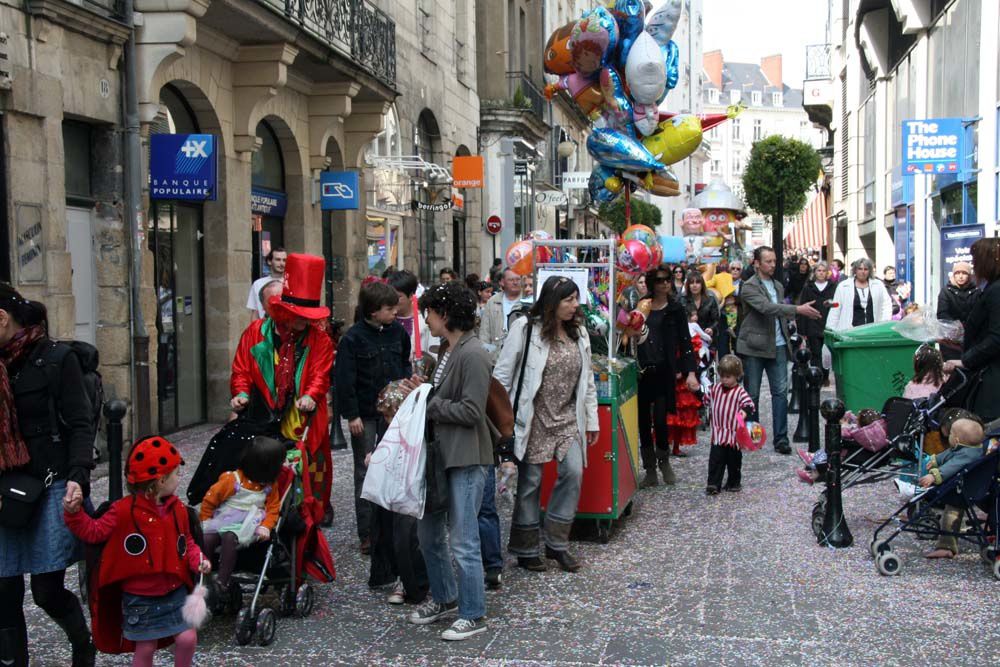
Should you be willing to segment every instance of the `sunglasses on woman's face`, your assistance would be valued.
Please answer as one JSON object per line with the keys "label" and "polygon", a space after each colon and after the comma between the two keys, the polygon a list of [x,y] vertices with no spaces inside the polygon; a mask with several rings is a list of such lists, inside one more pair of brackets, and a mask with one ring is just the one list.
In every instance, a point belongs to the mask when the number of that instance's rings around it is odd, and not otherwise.
{"label": "sunglasses on woman's face", "polygon": [[673,271],[674,275],[683,275],[683,270],[678,269],[678,270]]}
{"label": "sunglasses on woman's face", "polygon": [[670,281],[670,276],[662,275],[658,275],[653,278],[653,282],[656,283],[662,283]]}

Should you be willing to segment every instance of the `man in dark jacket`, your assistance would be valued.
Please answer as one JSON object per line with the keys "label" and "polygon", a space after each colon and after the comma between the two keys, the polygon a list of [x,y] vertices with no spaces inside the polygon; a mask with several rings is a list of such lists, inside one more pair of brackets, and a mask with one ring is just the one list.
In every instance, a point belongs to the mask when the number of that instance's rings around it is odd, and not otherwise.
{"label": "man in dark jacket", "polygon": [[[949,283],[943,288],[938,297],[937,306],[937,318],[942,321],[965,322],[977,297],[981,294],[971,280],[971,265],[966,262],[959,262],[954,265]],[[961,358],[961,350],[954,346],[942,345],[942,354],[945,361]]]}
{"label": "man in dark jacket", "polygon": [[337,391],[338,413],[349,422],[354,463],[355,502],[358,533],[363,554],[370,551],[371,505],[360,497],[366,470],[365,457],[374,450],[387,425],[377,408],[378,394],[391,381],[411,377],[410,340],[405,330],[395,319],[399,296],[393,288],[383,282],[374,282],[362,287],[359,296],[359,308],[361,319],[346,332],[338,346],[335,370]]}

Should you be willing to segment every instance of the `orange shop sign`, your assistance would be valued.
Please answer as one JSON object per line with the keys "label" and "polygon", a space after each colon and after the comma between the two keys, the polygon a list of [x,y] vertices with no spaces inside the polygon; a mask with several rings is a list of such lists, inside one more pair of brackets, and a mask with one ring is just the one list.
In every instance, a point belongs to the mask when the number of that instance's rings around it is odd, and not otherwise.
{"label": "orange shop sign", "polygon": [[453,158],[453,180],[452,184],[454,188],[477,189],[483,189],[484,165],[484,158],[480,155],[474,156],[457,156]]}

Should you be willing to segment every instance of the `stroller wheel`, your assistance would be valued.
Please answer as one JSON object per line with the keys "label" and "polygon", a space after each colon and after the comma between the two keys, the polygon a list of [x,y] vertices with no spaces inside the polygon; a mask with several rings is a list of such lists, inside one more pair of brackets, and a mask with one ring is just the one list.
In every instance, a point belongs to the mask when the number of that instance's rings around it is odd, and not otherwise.
{"label": "stroller wheel", "polygon": [[250,643],[253,637],[256,627],[250,608],[248,607],[240,610],[237,618],[235,638],[238,645],[244,646]]}
{"label": "stroller wheel", "polygon": [[283,617],[288,617],[295,613],[296,609],[296,594],[291,584],[283,587],[280,596],[280,605],[278,611],[279,615]]}
{"label": "stroller wheel", "polygon": [[823,525],[825,513],[825,502],[821,500],[822,501],[817,502],[812,511],[811,527],[816,539],[820,539],[823,533]]}
{"label": "stroller wheel", "polygon": [[877,560],[882,554],[891,552],[891,545],[886,540],[878,539],[873,539],[870,545],[870,550],[873,557]]}
{"label": "stroller wheel", "polygon": [[1000,580],[1000,560],[995,560],[992,566],[992,570],[993,574],[996,579]]}
{"label": "stroller wheel", "polygon": [[306,617],[310,615],[315,603],[314,596],[314,592],[312,586],[307,583],[303,583],[299,588],[295,597],[295,613],[300,617]]}
{"label": "stroller wheel", "polygon": [[276,632],[276,615],[273,609],[267,608],[263,608],[259,613],[256,623],[257,643],[261,646],[269,646],[274,640]]}
{"label": "stroller wheel", "polygon": [[988,565],[993,565],[996,560],[997,554],[996,548],[991,545],[980,548],[980,555],[983,561]]}
{"label": "stroller wheel", "polygon": [[878,570],[882,575],[889,576],[893,576],[898,575],[901,569],[901,562],[898,556],[889,551],[882,554],[876,559],[876,565]]}

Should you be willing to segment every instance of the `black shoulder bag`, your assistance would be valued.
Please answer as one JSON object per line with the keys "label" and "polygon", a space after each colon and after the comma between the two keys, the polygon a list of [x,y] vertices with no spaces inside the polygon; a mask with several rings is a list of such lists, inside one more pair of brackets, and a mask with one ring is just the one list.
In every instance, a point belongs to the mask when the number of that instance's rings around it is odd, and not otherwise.
{"label": "black shoulder bag", "polygon": [[534,321],[529,318],[525,332],[525,341],[521,360],[517,386],[513,403],[513,413],[515,424],[516,431],[516,423],[519,401],[522,389],[527,358],[529,350],[530,340]]}

